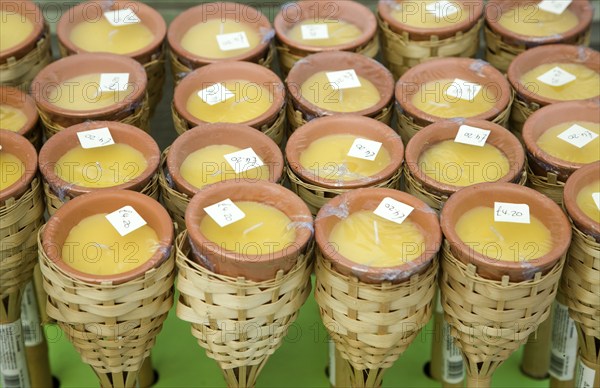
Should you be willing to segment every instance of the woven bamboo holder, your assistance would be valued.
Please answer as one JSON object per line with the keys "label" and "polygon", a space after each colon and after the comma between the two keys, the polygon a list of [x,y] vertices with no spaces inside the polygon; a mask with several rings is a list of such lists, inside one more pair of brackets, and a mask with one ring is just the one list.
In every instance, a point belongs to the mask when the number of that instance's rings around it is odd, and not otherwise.
{"label": "woven bamboo holder", "polygon": [[423,41],[412,41],[408,33],[399,34],[391,30],[388,24],[378,15],[377,17],[380,30],[383,59],[386,66],[392,73],[396,79],[406,72],[409,68],[432,59],[443,57],[474,57],[479,49],[479,33],[483,23],[483,19],[478,22],[474,27],[465,32],[459,32],[450,38],[440,39],[436,35],[431,36],[429,40]]}
{"label": "woven bamboo holder", "polygon": [[159,171],[158,178],[162,203],[169,214],[178,227],[178,230],[182,231],[186,229],[184,217],[187,207],[191,198],[184,193],[182,193],[173,188],[174,186],[171,178],[168,174],[166,166],[166,160],[170,147],[167,147],[163,152],[161,156],[161,163],[159,167]]}
{"label": "woven bamboo holder", "polygon": [[536,111],[542,107],[534,102],[528,103],[521,99],[517,96],[514,100],[512,105],[512,109],[510,114],[510,118],[508,123],[508,127],[522,142],[522,131],[525,121]]}
{"label": "woven bamboo holder", "polygon": [[[150,269],[142,276],[118,285],[85,283],[64,272],[51,260],[40,247],[39,254],[45,289],[48,294],[47,310],[50,317],[55,319],[81,356],[83,361],[91,366],[99,378],[101,387],[134,387],[142,364],[149,355],[152,348],[173,303],[173,286],[175,275],[173,254],[157,268]],[[42,248],[41,233],[38,234],[38,245]]]}
{"label": "woven bamboo holder", "polygon": [[190,322],[193,335],[209,357],[215,360],[222,370],[228,387],[253,387],[269,356],[275,352],[281,344],[289,326],[294,322],[302,305],[310,294],[312,265],[310,249],[306,254],[299,257],[295,266],[286,274],[279,270],[275,279],[261,282],[250,281],[243,278],[234,278],[214,273],[189,259],[189,245],[185,230],[176,239],[177,263],[179,272],[177,288],[181,294],[177,305],[177,315],[180,319]]}
{"label": "woven bamboo holder", "polygon": [[561,205],[563,201],[563,196],[564,182],[559,181],[557,175],[551,172],[548,172],[546,177],[539,176],[534,174],[528,165],[527,170],[528,186],[545,195],[554,201],[558,204]]}
{"label": "woven bamboo holder", "polygon": [[387,282],[380,284],[367,284],[354,277],[348,277],[339,273],[332,268],[331,262],[324,259],[320,252],[317,252],[315,298],[320,308],[321,318],[343,359],[347,360],[351,373],[351,383],[353,387],[380,387],[385,369],[392,366],[417,335],[421,328],[426,325],[432,314],[432,303],[435,292],[435,284],[438,267],[437,259],[433,260],[432,264],[424,273],[415,275],[405,282],[394,284]]}
{"label": "woven bamboo holder", "polygon": [[462,352],[467,366],[467,387],[482,387],[489,386],[494,372],[510,355],[526,342],[530,334],[534,332],[539,324],[549,317],[565,260],[564,256],[544,277],[540,272],[535,273],[533,279],[521,282],[510,282],[509,277],[505,275],[501,281],[485,279],[477,274],[477,269],[473,264],[465,265],[453,256],[447,239],[442,247],[442,276],[440,282],[445,317],[451,326],[451,333]]}

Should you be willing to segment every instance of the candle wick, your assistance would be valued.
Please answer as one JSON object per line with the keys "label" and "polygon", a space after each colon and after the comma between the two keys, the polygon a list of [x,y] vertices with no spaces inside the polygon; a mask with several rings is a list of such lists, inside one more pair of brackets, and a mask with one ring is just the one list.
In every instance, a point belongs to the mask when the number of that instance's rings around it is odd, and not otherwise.
{"label": "candle wick", "polygon": [[339,101],[342,102],[343,102],[343,89],[339,89]]}
{"label": "candle wick", "polygon": [[376,245],[380,245],[380,242],[378,228],[377,221],[375,220],[373,220],[374,231],[375,243]]}
{"label": "candle wick", "polygon": [[210,175],[211,176],[216,176],[222,174],[221,170],[219,170],[215,172]]}
{"label": "candle wick", "polygon": [[504,242],[505,240],[501,233],[500,233],[492,226],[490,226],[491,231],[493,232],[500,241],[500,242]]}
{"label": "candle wick", "polygon": [[243,234],[246,235],[252,231],[260,227],[265,223],[263,222],[261,222],[245,230],[244,230]]}
{"label": "candle wick", "polygon": [[222,21],[220,25],[220,34],[223,34],[224,32],[224,22]]}

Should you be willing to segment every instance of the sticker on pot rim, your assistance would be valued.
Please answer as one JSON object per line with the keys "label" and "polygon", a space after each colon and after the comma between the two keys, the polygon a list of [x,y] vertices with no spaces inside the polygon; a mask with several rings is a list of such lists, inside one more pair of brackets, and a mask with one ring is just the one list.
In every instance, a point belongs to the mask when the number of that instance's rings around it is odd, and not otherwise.
{"label": "sticker on pot rim", "polygon": [[600,210],[600,192],[594,192],[596,193],[592,193],[592,197],[598,209]]}
{"label": "sticker on pot rim", "polygon": [[209,105],[215,105],[235,96],[235,94],[220,83],[216,83],[197,92],[197,94],[203,101]]}
{"label": "sticker on pot rim", "polygon": [[567,9],[572,2],[572,0],[542,0],[538,5],[539,9],[551,13],[555,14],[560,15]]}
{"label": "sticker on pot rim", "polygon": [[573,81],[578,77],[564,70],[558,66],[557,66],[536,78],[538,80],[550,86],[557,87],[563,86]]}
{"label": "sticker on pot rim", "polygon": [[115,144],[109,129],[110,128],[105,127],[101,128],[95,129],[85,131],[77,132],[77,136],[81,146],[84,149],[98,148],[110,145]]}
{"label": "sticker on pot rim", "polygon": [[100,81],[99,90],[102,92],[115,92],[126,91],[128,87],[129,81],[129,73],[102,73],[100,76]]}
{"label": "sticker on pot rim", "polygon": [[401,202],[389,197],[385,197],[374,211],[374,215],[375,214],[390,221],[394,222],[401,225],[414,209],[414,208]]}
{"label": "sticker on pot rim", "polygon": [[0,324],[0,378],[3,387],[30,387],[30,382],[27,370],[27,366],[23,340],[21,318],[16,321],[10,323]]}
{"label": "sticker on pot rim", "polygon": [[380,149],[383,143],[379,142],[361,138],[356,138],[353,143],[347,155],[353,157],[371,161],[375,160]]}
{"label": "sticker on pot rim", "polygon": [[593,388],[594,386],[595,375],[596,371],[584,364],[584,363],[580,358],[576,374],[576,378],[575,387],[578,388]]}
{"label": "sticker on pot rim", "polygon": [[454,140],[455,142],[464,144],[477,146],[482,147],[484,146],[489,135],[492,131],[479,128],[466,125],[461,125]]}
{"label": "sticker on pot rim", "polygon": [[264,165],[263,161],[259,157],[252,148],[247,148],[242,150],[227,154],[224,155],[224,157],[229,164],[234,170],[238,174]]}
{"label": "sticker on pot rim", "polygon": [[558,135],[558,138],[567,142],[573,145],[578,148],[582,148],[597,138],[599,135],[591,131],[586,128],[576,124],[574,124],[566,130]]}
{"label": "sticker on pot rim", "polygon": [[250,47],[250,45],[245,32],[241,30],[241,32],[222,34],[216,35],[217,42],[221,51],[229,51],[241,49]]}
{"label": "sticker on pot rim", "polygon": [[328,27],[326,24],[307,24],[301,26],[302,39],[307,40],[312,40],[327,39],[329,38]]}
{"label": "sticker on pot rim", "polygon": [[445,93],[449,96],[460,99],[468,101],[473,101],[478,94],[482,88],[482,86],[476,83],[471,82],[457,78],[447,88]]}
{"label": "sticker on pot rim", "polygon": [[104,16],[111,25],[116,26],[124,26],[141,23],[141,20],[133,10],[129,8],[126,8],[118,10],[104,12]]}
{"label": "sticker on pot rim", "polygon": [[552,318],[551,353],[549,371],[550,375],[556,379],[562,381],[568,381],[573,380],[576,363],[578,347],[577,334],[575,323],[569,316],[568,307],[556,301]]}
{"label": "sticker on pot rim", "polygon": [[456,14],[459,10],[457,6],[450,1],[444,0],[440,0],[426,5],[426,12],[434,14],[438,18],[445,18],[452,15]]}
{"label": "sticker on pot rim", "polygon": [[127,205],[105,216],[106,218],[117,231],[121,236],[125,236],[134,231],[147,224],[147,223],[135,210],[132,206]]}
{"label": "sticker on pot rim", "polygon": [[519,223],[526,224],[530,224],[530,214],[529,205],[525,204],[521,204],[498,202],[494,202],[494,221],[497,222]]}
{"label": "sticker on pot rim", "polygon": [[348,69],[346,70],[336,71],[330,72],[326,72],[326,76],[334,90],[357,88],[362,86],[354,69]]}
{"label": "sticker on pot rim", "polygon": [[224,227],[245,218],[245,213],[238,207],[229,198],[214,204],[210,206],[204,208],[204,210],[220,227]]}

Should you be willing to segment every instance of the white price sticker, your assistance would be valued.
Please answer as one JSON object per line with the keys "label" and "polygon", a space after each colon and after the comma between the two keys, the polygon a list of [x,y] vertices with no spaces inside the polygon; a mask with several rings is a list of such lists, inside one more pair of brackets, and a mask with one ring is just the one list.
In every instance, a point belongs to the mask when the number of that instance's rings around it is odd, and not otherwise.
{"label": "white price sticker", "polygon": [[24,335],[24,342],[26,347],[33,347],[43,343],[43,332],[33,281],[30,281],[24,289],[21,305],[21,313],[22,327]]}
{"label": "white price sticker", "polygon": [[598,388],[594,385],[595,375],[595,370],[591,368],[584,364],[580,358],[578,365],[576,376],[575,388]]}
{"label": "white price sticker", "polygon": [[477,146],[482,147],[484,146],[489,135],[491,131],[479,128],[466,125],[461,125],[454,140],[455,142],[464,144]]}
{"label": "white price sticker", "polygon": [[347,155],[353,157],[371,161],[375,160],[380,149],[383,143],[379,142],[361,138],[354,139],[354,141]]}
{"label": "white price sticker", "polygon": [[552,69],[538,77],[536,79],[550,86],[557,87],[563,86],[573,81],[578,77],[568,72],[557,66]]}
{"label": "white price sticker", "polygon": [[578,148],[582,148],[597,138],[599,135],[591,131],[586,128],[576,124],[574,124],[566,130],[557,136],[559,138],[573,145]]}
{"label": "white price sticker", "polygon": [[427,4],[426,11],[433,14],[438,18],[445,18],[452,15],[456,14],[459,10],[457,6],[453,3],[449,1],[443,0],[438,1]]}
{"label": "white price sticker", "polygon": [[447,321],[444,319],[442,326],[443,347],[442,351],[443,367],[443,381],[450,384],[457,384],[462,382],[465,377],[465,372],[464,363],[461,352],[455,344],[454,339],[451,335],[451,328]]}
{"label": "white price sticker", "polygon": [[592,193],[592,197],[598,209],[600,210],[600,192],[594,192],[596,193]]}
{"label": "white price sticker", "polygon": [[232,153],[224,155],[224,157],[237,174],[239,174],[245,171],[253,169],[264,165],[263,161],[259,157],[252,148],[248,148]]}
{"label": "white price sticker", "polygon": [[466,81],[461,79],[455,79],[449,87],[447,88],[446,93],[447,95],[452,97],[457,98],[468,101],[473,101],[482,88],[479,84],[471,82]]}
{"label": "white price sticker", "polygon": [[224,200],[203,209],[220,227],[224,227],[245,218],[245,213],[238,207],[229,199]]}
{"label": "white price sticker", "polygon": [[551,13],[555,14],[560,15],[565,11],[572,2],[572,0],[542,0],[538,5],[539,9]]}
{"label": "white price sticker", "polygon": [[517,223],[530,224],[530,216],[529,205],[525,204],[521,204],[498,202],[494,202],[494,222],[500,222]]}
{"label": "white price sticker", "polygon": [[115,144],[109,129],[108,127],[101,128],[79,132],[77,132],[77,136],[79,140],[80,144],[82,148],[87,149],[102,147],[110,145]]}
{"label": "white price sticker", "polygon": [[124,26],[141,23],[141,20],[132,9],[128,8],[118,10],[105,12],[104,16],[111,25],[116,26]]}
{"label": "white price sticker", "polygon": [[326,75],[329,81],[331,86],[336,90],[343,89],[347,89],[361,87],[360,81],[354,69],[344,70],[331,72],[327,72]]}
{"label": "white price sticker", "polygon": [[29,376],[27,372],[27,365],[23,341],[21,320],[19,318],[17,321],[5,324],[0,324],[0,370],[2,387],[29,387],[30,383]]}
{"label": "white price sticker", "polygon": [[578,347],[577,332],[575,323],[569,316],[568,307],[556,301],[552,321],[551,354],[549,372],[556,379],[562,381],[568,381],[573,380],[576,363]]}
{"label": "white price sticker", "polygon": [[401,225],[414,209],[414,208],[401,202],[389,197],[385,197],[374,211],[374,214]]}
{"label": "white price sticker", "polygon": [[127,205],[105,216],[106,218],[113,226],[121,236],[125,236],[134,231],[147,224],[145,220],[138,214],[132,206]]}
{"label": "white price sticker", "polygon": [[303,40],[312,40],[327,39],[329,38],[328,27],[326,24],[307,24],[301,26],[301,32]]}
{"label": "white price sticker", "polygon": [[246,33],[242,31],[242,32],[231,33],[223,34],[216,35],[217,42],[221,51],[229,51],[241,49],[250,47],[249,41],[248,41]]}
{"label": "white price sticker", "polygon": [[235,94],[228,89],[221,83],[216,83],[206,88],[201,90],[197,93],[200,98],[209,105],[214,105],[226,101],[226,100],[235,96]]}
{"label": "white price sticker", "polygon": [[100,86],[99,88],[101,92],[113,92],[126,91],[128,87],[129,81],[129,73],[102,73],[100,77]]}

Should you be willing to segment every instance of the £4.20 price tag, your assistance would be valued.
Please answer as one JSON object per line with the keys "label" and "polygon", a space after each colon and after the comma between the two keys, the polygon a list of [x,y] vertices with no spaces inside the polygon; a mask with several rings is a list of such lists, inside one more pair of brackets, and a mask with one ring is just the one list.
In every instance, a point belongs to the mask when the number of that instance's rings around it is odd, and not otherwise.
{"label": "\u00a34.20 price tag", "polygon": [[337,90],[340,89],[347,89],[361,87],[360,81],[354,69],[344,70],[331,72],[327,72],[326,75],[332,87]]}
{"label": "\u00a34.20 price tag", "polygon": [[573,145],[578,148],[582,148],[597,138],[599,135],[591,131],[586,128],[576,124],[574,124],[566,130],[558,135],[557,137]]}
{"label": "\u00a34.20 price tag", "polygon": [[232,153],[224,155],[224,157],[237,174],[241,173],[245,171],[253,169],[264,165],[263,161],[259,157],[252,148],[248,148]]}
{"label": "\u00a34.20 price tag", "polygon": [[235,94],[220,83],[216,83],[201,90],[197,93],[200,98],[209,105],[215,105],[235,96]]}
{"label": "\u00a34.20 price tag", "polygon": [[104,16],[111,25],[116,26],[124,26],[141,23],[141,20],[133,10],[129,8],[125,8],[118,10],[105,12]]}
{"label": "\u00a34.20 price tag", "polygon": [[548,12],[555,14],[560,15],[565,11],[572,2],[572,0],[544,0],[537,4],[540,10]]}
{"label": "\u00a34.20 price tag", "polygon": [[456,5],[449,1],[445,0],[441,0],[439,1],[430,3],[426,5],[426,12],[434,14],[438,18],[444,18],[456,14],[459,10]]}
{"label": "\u00a34.20 price tag", "polygon": [[147,224],[145,220],[141,216],[132,206],[127,205],[105,216],[106,218],[113,226],[121,236],[125,236]]}
{"label": "\u00a34.20 price tag", "polygon": [[301,32],[303,40],[312,40],[327,39],[329,38],[328,27],[326,24],[307,24],[301,26]]}
{"label": "\u00a34.20 price tag", "polygon": [[529,205],[525,204],[521,204],[498,202],[494,202],[494,221],[497,222],[519,223],[526,224],[530,224],[530,214]]}
{"label": "\u00a34.20 price tag", "polygon": [[374,211],[374,214],[401,225],[414,209],[414,208],[401,202],[389,197],[385,197]]}
{"label": "\u00a34.20 price tag", "polygon": [[347,155],[353,157],[367,160],[374,161],[383,143],[379,142],[361,138],[354,139],[354,141]]}
{"label": "\u00a34.20 price tag", "polygon": [[229,198],[222,201],[207,207],[203,209],[220,227],[224,227],[233,223],[237,222],[245,217],[245,213],[238,207]]}
{"label": "\u00a34.20 price tag", "polygon": [[550,86],[557,87],[563,86],[573,81],[578,77],[568,72],[557,66],[552,69],[538,77],[536,79]]}
{"label": "\u00a34.20 price tag", "polygon": [[88,149],[102,147],[110,145],[115,144],[110,132],[109,128],[104,127],[96,129],[78,132],[77,136],[81,145],[83,149]]}
{"label": "\u00a34.20 price tag", "polygon": [[229,51],[241,49],[245,48],[249,48],[250,46],[246,33],[242,31],[243,32],[230,33],[224,34],[220,34],[216,36],[217,42],[221,51]]}
{"label": "\u00a34.20 price tag", "polygon": [[102,73],[100,76],[100,86],[99,88],[101,92],[113,92],[126,91],[128,87],[129,79],[129,73]]}
{"label": "\u00a34.20 price tag", "polygon": [[491,131],[479,128],[466,125],[461,125],[458,131],[454,141],[460,143],[482,147],[484,146],[489,135]]}
{"label": "\u00a34.20 price tag", "polygon": [[478,84],[460,79],[455,79],[452,83],[446,90],[446,94],[452,97],[457,98],[468,101],[472,101],[477,95],[480,91],[482,87]]}

